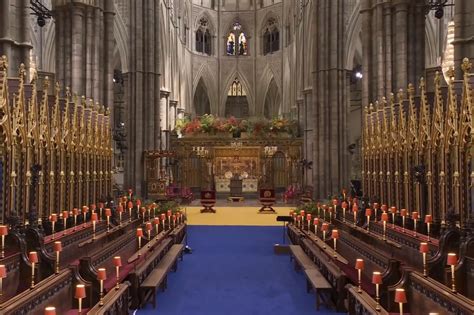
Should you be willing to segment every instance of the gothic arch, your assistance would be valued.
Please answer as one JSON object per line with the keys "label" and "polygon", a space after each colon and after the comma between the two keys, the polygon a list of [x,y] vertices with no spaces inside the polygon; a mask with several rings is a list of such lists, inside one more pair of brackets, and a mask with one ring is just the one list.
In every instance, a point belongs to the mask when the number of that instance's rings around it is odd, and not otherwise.
{"label": "gothic arch", "polygon": [[361,3],[357,0],[348,22],[347,32],[347,40],[345,46],[345,50],[346,54],[345,58],[346,62],[345,63],[346,69],[352,70],[354,66],[353,62],[355,55],[362,55],[362,44],[360,35],[361,33],[360,5]]}
{"label": "gothic arch", "polygon": [[260,35],[263,35],[267,22],[270,18],[273,18],[275,20],[275,24],[276,26],[280,31],[281,32],[282,25],[281,24],[280,17],[271,10],[269,10],[261,21],[258,29]]}
{"label": "gothic arch", "polygon": [[196,16],[193,26],[193,32],[197,31],[200,26],[200,21],[203,17],[204,18],[208,21],[209,25],[208,28],[210,31],[212,35],[216,34],[216,29],[213,23],[212,24],[213,19],[212,18],[207,11],[204,11],[197,15]]}
{"label": "gothic arch", "polygon": [[280,91],[273,77],[268,86],[263,105],[263,114],[267,119],[271,119],[275,117],[280,115],[282,110],[282,100],[281,96]]}
{"label": "gothic arch", "polygon": [[268,64],[267,64],[263,70],[259,80],[260,83],[261,81],[261,85],[259,86],[259,90],[264,92],[257,95],[257,104],[262,104],[262,106],[261,107],[256,109],[255,114],[258,115],[263,115],[264,113],[264,107],[265,101],[270,85],[272,81],[277,85],[278,91],[282,91],[281,81],[277,78],[273,72]]}
{"label": "gothic arch", "polygon": [[116,14],[114,20],[113,33],[120,58],[120,62],[122,67],[122,72],[127,73],[129,66],[128,60],[129,62],[129,54],[128,50],[129,44],[129,38],[127,28],[125,24],[116,3],[114,5]]}
{"label": "gothic arch", "polygon": [[209,95],[207,86],[203,79],[203,77],[202,76],[199,80],[194,92],[193,99],[193,106],[192,110],[196,115],[197,116],[201,116],[205,114],[209,114],[212,113],[211,108]]}
{"label": "gothic arch", "polygon": [[253,116],[255,113],[255,106],[253,94],[253,90],[249,88],[251,86],[245,76],[236,70],[230,73],[224,82],[225,82],[222,86],[224,87],[221,91],[220,113],[224,114],[228,95],[228,91],[233,81],[237,78],[240,82],[246,93],[246,96],[249,108],[249,116]]}
{"label": "gothic arch", "polygon": [[199,69],[193,79],[192,97],[194,98],[195,92],[201,79],[205,83],[210,104],[210,111],[214,114],[218,114],[218,111],[216,85],[217,80],[209,69],[209,67],[207,64],[203,64]]}

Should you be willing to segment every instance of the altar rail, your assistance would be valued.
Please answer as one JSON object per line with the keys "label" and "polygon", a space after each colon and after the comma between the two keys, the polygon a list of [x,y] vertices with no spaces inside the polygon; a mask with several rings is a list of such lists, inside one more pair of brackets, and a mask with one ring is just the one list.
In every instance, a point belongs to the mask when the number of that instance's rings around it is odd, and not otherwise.
{"label": "altar rail", "polygon": [[107,196],[111,193],[112,163],[112,155],[110,117],[107,109],[92,101],[72,95],[67,87],[65,91],[65,98],[61,97],[59,84],[55,83],[54,96],[47,93],[50,83],[47,77],[40,88],[35,76],[30,84],[26,82],[26,70],[24,64],[20,66],[18,78],[7,77],[7,58],[3,56],[0,61],[0,222],[7,222],[13,226],[46,217],[51,213],[95,203],[99,198]]}
{"label": "altar rail", "polygon": [[441,75],[436,73],[434,84],[434,96],[431,100],[426,90],[425,81],[420,79],[420,96],[416,98],[414,86],[410,83],[406,94],[401,89],[396,95],[392,94],[380,101],[365,107],[363,135],[363,170],[362,174],[364,191],[371,199],[379,199],[382,203],[408,209],[410,211],[419,211],[421,215],[432,214],[435,222],[442,222],[450,211],[458,215],[461,226],[465,226],[468,220],[472,219],[472,185],[474,178],[472,163],[472,116],[473,112],[471,62],[466,58],[461,66],[464,72],[463,80],[454,80],[454,70],[450,69],[448,73],[447,92],[441,88]]}

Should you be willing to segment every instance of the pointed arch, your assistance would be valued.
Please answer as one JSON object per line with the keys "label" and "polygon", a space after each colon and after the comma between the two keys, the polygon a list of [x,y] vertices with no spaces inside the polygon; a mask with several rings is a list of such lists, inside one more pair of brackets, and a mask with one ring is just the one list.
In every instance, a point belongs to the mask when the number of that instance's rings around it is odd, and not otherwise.
{"label": "pointed arch", "polygon": [[347,28],[348,32],[346,38],[345,50],[346,54],[345,58],[346,62],[345,63],[346,69],[352,70],[354,66],[353,64],[354,56],[357,55],[362,55],[362,44],[360,35],[361,33],[360,3],[361,2],[357,1],[349,19]]}
{"label": "pointed arch", "polygon": [[280,115],[282,108],[281,104],[282,100],[280,92],[275,81],[273,77],[269,84],[266,94],[263,109],[264,118],[271,119]]}
{"label": "pointed arch", "polygon": [[208,64],[203,64],[196,73],[193,79],[193,83],[192,96],[194,97],[197,88],[200,80],[202,79],[206,86],[207,90],[207,94],[209,99],[210,105],[210,112],[213,114],[218,114],[217,90],[216,83],[217,85],[217,80],[212,73],[209,68]]}
{"label": "pointed arch", "polygon": [[116,14],[114,18],[113,34],[116,41],[116,45],[120,59],[121,67],[123,73],[128,72],[128,68],[129,54],[128,50],[129,44],[129,38],[127,28],[124,22],[116,3],[114,5]]}
{"label": "pointed arch", "polygon": [[202,77],[201,77],[196,87],[193,97],[193,111],[196,115],[197,116],[201,116],[205,114],[211,114],[210,101],[207,87]]}
{"label": "pointed arch", "polygon": [[225,107],[227,102],[229,88],[232,83],[235,79],[239,80],[242,86],[245,91],[249,109],[249,115],[251,116],[255,114],[255,104],[254,100],[253,91],[249,82],[245,76],[241,73],[235,69],[234,71],[229,74],[224,82],[223,87],[221,91],[220,104],[222,104],[219,112],[224,115],[225,111]]}

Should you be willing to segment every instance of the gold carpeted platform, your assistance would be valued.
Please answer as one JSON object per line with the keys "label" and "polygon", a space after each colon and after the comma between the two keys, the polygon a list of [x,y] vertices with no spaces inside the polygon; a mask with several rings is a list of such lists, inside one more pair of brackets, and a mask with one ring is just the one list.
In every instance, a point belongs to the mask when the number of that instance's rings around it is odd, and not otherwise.
{"label": "gold carpeted platform", "polygon": [[201,207],[192,206],[190,207],[183,207],[186,211],[189,225],[227,225],[250,226],[279,226],[283,223],[275,221],[278,215],[288,215],[290,209],[294,209],[294,207],[274,207],[277,213],[275,214],[259,214],[258,211],[261,207],[257,206],[248,206],[238,207],[234,206],[230,207],[220,206],[215,207],[216,213],[200,213]]}

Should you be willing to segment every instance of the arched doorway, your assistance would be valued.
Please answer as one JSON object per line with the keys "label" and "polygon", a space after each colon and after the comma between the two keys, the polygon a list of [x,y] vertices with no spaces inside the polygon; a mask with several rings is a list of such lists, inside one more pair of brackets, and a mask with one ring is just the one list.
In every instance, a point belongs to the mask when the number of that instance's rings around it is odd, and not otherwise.
{"label": "arched doorway", "polygon": [[246,95],[247,95],[245,90],[239,80],[236,77],[229,88],[227,98],[225,110],[225,116],[228,117],[232,116],[238,118],[247,118],[249,115],[249,106]]}
{"label": "arched doorway", "polygon": [[274,79],[272,79],[269,85],[265,99],[264,108],[264,117],[268,119],[271,119],[275,117],[279,116],[281,108],[281,99],[279,91]]}
{"label": "arched doorway", "polygon": [[201,116],[205,114],[210,114],[210,103],[207,91],[207,88],[202,78],[199,81],[195,91],[194,97],[193,99],[195,112],[197,116]]}

